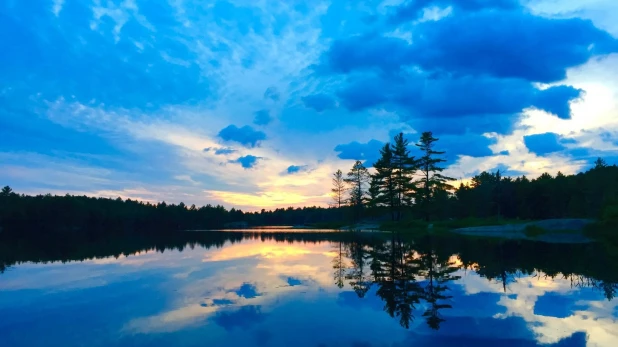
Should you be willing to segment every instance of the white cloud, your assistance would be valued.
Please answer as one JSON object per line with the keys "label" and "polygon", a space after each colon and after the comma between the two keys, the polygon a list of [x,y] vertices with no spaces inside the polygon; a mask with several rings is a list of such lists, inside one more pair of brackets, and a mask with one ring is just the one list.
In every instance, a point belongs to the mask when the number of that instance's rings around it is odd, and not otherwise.
{"label": "white cloud", "polygon": [[58,17],[64,5],[65,0],[53,0],[53,4],[52,11],[56,17]]}
{"label": "white cloud", "polygon": [[[528,323],[528,327],[535,333],[537,341],[542,344],[551,344],[580,331],[586,332],[588,340],[587,346],[602,347],[612,347],[618,336],[618,332],[615,328],[616,320],[612,313],[618,305],[616,300],[608,302],[601,298],[600,292],[598,300],[586,300],[578,299],[578,294],[581,289],[573,286],[570,280],[559,275],[554,278],[549,277],[542,273],[531,276],[521,276],[507,286],[507,294],[518,294],[515,298],[503,295],[497,305],[506,307],[506,313],[497,315],[496,318],[500,319],[512,316],[521,317]],[[548,293],[554,293],[571,298],[577,306],[585,308],[575,310],[571,316],[564,318],[553,317],[535,314],[534,309],[539,297]],[[494,293],[503,293],[502,283],[495,281],[489,281],[472,272],[462,273],[462,283],[467,294],[474,294],[483,292]]]}

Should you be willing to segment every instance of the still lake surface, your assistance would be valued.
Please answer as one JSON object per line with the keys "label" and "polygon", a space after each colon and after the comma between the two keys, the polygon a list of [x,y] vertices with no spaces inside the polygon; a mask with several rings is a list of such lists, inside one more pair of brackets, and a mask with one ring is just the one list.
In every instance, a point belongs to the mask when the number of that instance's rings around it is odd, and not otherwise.
{"label": "still lake surface", "polygon": [[617,262],[599,245],[557,245],[534,242],[501,241],[458,237],[424,237],[414,239],[392,233],[309,233],[297,230],[265,230],[225,232],[187,232],[172,236],[66,242],[52,246],[43,243],[11,247],[0,258],[0,346],[426,346],[614,346],[618,346]]}

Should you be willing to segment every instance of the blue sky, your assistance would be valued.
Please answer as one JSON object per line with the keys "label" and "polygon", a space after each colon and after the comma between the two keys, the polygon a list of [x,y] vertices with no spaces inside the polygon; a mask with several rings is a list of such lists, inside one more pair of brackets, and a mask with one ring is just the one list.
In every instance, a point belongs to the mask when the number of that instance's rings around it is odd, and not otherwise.
{"label": "blue sky", "polygon": [[0,183],[23,193],[71,193],[195,204],[216,203],[250,209],[296,205],[327,205],[331,173],[337,169],[347,170],[355,159],[374,161],[377,149],[394,134],[402,131],[413,142],[421,131],[433,131],[448,154],[448,175],[464,180],[477,172],[496,168],[536,176],[545,171],[571,173],[586,169],[598,155],[613,163],[618,160],[618,5],[614,0],[518,0],[316,1],[308,5],[307,1],[87,0],[40,0],[36,6],[24,1],[10,0],[0,3],[0,30],[11,35],[0,36]]}

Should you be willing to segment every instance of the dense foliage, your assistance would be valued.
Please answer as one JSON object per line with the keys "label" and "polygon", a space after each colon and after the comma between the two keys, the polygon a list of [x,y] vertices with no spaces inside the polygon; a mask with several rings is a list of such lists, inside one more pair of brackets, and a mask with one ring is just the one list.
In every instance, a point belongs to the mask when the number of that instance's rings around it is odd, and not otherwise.
{"label": "dense foliage", "polygon": [[605,210],[608,219],[618,202],[618,167],[606,165],[602,160],[597,160],[595,166],[588,171],[574,175],[565,175],[559,172],[555,176],[545,173],[535,179],[529,179],[524,176],[515,178],[503,177],[499,171],[491,173],[483,172],[473,177],[469,185],[461,184],[456,190],[450,200],[446,214],[455,218],[474,217],[482,218],[496,216],[507,218],[536,219],[563,218],[601,218]]}

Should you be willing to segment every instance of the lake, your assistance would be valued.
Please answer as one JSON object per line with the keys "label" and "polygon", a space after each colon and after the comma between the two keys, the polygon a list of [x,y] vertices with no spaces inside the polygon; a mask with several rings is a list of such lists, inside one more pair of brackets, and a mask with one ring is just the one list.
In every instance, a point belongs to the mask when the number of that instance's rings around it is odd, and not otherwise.
{"label": "lake", "polygon": [[0,248],[0,341],[2,346],[436,346],[617,346],[618,337],[618,260],[600,244],[553,244],[525,241],[505,241],[451,236],[413,237],[388,233],[331,233],[283,230],[182,232],[163,236],[121,236],[105,239],[15,241]]}

